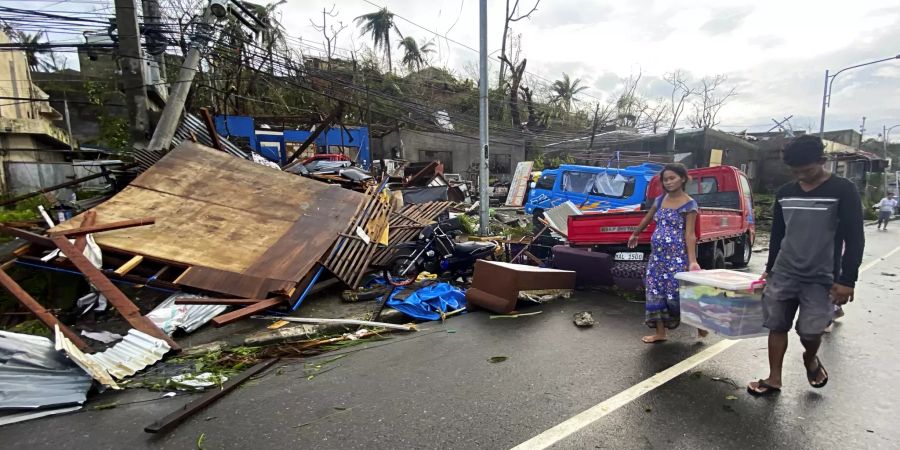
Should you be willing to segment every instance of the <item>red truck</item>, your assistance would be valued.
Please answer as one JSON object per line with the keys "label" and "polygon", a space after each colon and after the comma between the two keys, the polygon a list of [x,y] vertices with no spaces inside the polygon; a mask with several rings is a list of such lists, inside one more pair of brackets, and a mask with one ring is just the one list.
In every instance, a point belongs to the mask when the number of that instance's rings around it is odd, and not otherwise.
{"label": "red truck", "polygon": [[[688,170],[692,179],[685,190],[698,202],[700,208],[695,230],[698,240],[698,263],[705,269],[724,268],[728,261],[735,267],[745,267],[749,264],[756,235],[754,222],[752,190],[747,176],[738,169],[729,165]],[[608,271],[610,276],[600,276],[624,288],[632,288],[641,286],[650,252],[650,239],[655,227],[653,223],[640,235],[638,248],[632,249],[627,248],[627,241],[638,225],[652,202],[663,193],[658,174],[649,185],[643,211],[616,213],[591,213],[568,217],[568,235],[569,245],[574,248],[589,249],[598,264],[594,264],[595,270]]]}

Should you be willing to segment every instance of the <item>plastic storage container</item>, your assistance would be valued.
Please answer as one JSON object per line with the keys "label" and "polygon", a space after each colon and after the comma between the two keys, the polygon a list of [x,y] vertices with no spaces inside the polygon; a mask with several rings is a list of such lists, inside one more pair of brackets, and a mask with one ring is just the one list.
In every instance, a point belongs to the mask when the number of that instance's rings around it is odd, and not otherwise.
{"label": "plastic storage container", "polygon": [[762,289],[766,283],[757,275],[722,269],[679,273],[675,277],[680,283],[681,323],[734,339],[757,337],[767,335],[768,331],[763,325]]}

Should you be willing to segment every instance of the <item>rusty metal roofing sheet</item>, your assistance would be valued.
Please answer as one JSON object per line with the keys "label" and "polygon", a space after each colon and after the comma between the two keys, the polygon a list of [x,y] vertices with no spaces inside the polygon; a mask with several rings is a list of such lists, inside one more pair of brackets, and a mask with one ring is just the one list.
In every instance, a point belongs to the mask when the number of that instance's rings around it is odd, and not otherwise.
{"label": "rusty metal roofing sheet", "polygon": [[62,405],[80,404],[84,402],[92,382],[91,378],[81,369],[55,350],[53,343],[48,338],[0,331],[0,408],[35,408]]}

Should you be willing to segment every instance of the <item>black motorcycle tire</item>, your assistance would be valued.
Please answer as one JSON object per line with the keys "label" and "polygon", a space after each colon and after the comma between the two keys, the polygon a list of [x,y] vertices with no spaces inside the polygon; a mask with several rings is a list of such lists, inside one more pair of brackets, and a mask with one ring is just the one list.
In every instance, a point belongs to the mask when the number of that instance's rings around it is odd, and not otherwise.
{"label": "black motorcycle tire", "polygon": [[401,257],[392,261],[384,271],[383,275],[387,283],[392,286],[404,286],[414,283],[420,273],[417,268],[413,267],[410,273],[408,273],[404,276],[398,275],[400,271],[410,263],[410,258]]}

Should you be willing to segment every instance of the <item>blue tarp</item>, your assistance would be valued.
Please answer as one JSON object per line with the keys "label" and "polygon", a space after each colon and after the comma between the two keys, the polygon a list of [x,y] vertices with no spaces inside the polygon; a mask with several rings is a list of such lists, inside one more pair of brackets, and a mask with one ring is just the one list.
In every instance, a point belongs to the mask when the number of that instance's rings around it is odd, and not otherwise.
{"label": "blue tarp", "polygon": [[386,305],[414,318],[424,320],[438,320],[442,317],[437,311],[445,313],[466,307],[465,292],[447,283],[438,283],[417,290],[404,300],[395,299],[395,295],[405,289],[401,288],[395,289],[394,294],[387,300]]}

